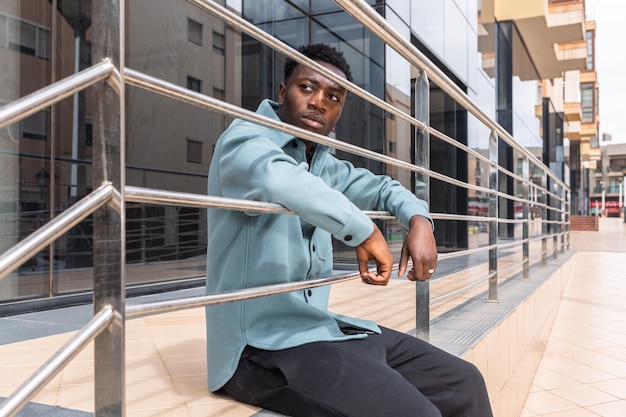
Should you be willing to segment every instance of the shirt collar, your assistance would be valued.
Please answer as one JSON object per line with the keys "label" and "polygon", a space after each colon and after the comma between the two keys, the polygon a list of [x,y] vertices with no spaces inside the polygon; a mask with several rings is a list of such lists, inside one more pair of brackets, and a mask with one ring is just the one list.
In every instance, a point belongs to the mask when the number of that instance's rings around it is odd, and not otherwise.
{"label": "shirt collar", "polygon": [[[280,122],[280,119],[277,113],[279,108],[278,103],[268,99],[264,99],[260,104],[257,110],[257,113]],[[272,129],[274,133],[269,138],[280,147],[283,148],[289,143],[297,138],[290,134]],[[327,153],[329,151],[329,147],[324,145],[318,144],[318,148],[317,152]]]}

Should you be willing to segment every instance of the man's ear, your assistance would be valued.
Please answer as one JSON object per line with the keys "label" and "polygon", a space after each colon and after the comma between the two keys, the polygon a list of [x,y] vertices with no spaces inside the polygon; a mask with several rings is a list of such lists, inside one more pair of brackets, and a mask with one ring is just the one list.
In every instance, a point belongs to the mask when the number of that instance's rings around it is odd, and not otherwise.
{"label": "man's ear", "polygon": [[277,101],[279,105],[282,105],[283,103],[284,97],[286,90],[286,86],[284,82],[281,82],[279,88],[278,95],[278,99]]}

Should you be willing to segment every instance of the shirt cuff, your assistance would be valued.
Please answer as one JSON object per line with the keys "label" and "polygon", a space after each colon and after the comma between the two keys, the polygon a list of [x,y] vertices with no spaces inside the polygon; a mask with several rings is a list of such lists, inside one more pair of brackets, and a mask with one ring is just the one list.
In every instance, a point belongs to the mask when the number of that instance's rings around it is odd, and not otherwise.
{"label": "shirt cuff", "polygon": [[348,246],[355,247],[359,245],[369,237],[374,232],[374,225],[371,219],[356,207],[353,207],[353,216],[351,216],[351,220],[340,230],[333,234],[335,238],[341,241]]}

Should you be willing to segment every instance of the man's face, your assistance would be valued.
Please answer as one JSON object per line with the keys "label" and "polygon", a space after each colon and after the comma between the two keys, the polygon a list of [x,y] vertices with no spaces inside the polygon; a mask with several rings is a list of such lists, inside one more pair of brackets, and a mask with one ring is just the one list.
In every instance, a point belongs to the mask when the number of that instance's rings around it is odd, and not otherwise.
{"label": "man's face", "polygon": [[[327,135],[331,132],[340,117],[347,94],[347,90],[303,65],[297,65],[292,73],[286,81],[280,85],[278,97],[279,110],[278,115],[282,121],[318,134]],[[328,63],[317,62],[345,79],[346,77],[342,71]]]}

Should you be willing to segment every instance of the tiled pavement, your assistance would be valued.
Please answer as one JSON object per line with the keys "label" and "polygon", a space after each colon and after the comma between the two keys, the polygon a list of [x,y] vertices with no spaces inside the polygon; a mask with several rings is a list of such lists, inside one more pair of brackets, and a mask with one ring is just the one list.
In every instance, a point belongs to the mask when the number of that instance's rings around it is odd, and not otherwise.
{"label": "tiled pavement", "polygon": [[[626,227],[619,219],[602,219],[600,232],[572,232],[572,250],[578,250],[574,271],[567,286],[549,339],[522,416],[626,416],[626,282],[623,278],[626,265]],[[255,408],[237,404],[207,392],[204,337],[204,318],[202,309],[193,309],[128,321],[126,335],[127,416],[136,417],[161,416],[233,416],[270,415]],[[55,313],[33,313],[0,320],[0,396],[7,396],[67,341],[90,314],[90,306],[65,308]],[[354,282],[337,285],[333,290],[332,309],[339,312],[373,318],[384,325],[408,332],[414,327],[413,318],[399,313],[414,304],[414,292],[405,281],[395,280],[388,287],[374,289]],[[81,353],[37,395],[33,402],[57,406],[53,408],[30,407],[18,416],[54,416],[81,417],[93,412],[93,349],[89,347]],[[42,336],[24,340],[17,337],[21,329],[34,323]],[[200,290],[186,290],[193,296]],[[433,285],[432,294],[439,290]]]}
{"label": "tiled pavement", "polygon": [[626,417],[626,225],[619,219],[601,219],[599,232],[572,232],[572,248],[578,250],[573,273],[565,289],[556,318],[524,408],[522,417],[590,417],[595,416]]}

